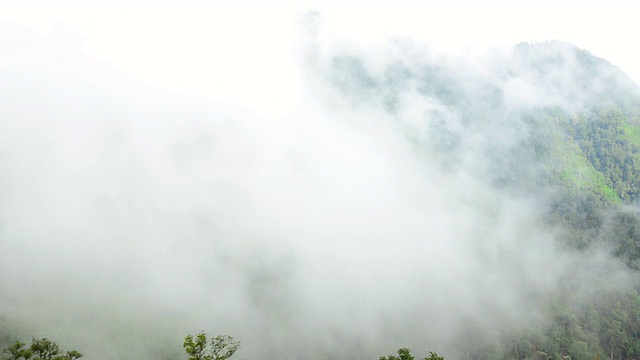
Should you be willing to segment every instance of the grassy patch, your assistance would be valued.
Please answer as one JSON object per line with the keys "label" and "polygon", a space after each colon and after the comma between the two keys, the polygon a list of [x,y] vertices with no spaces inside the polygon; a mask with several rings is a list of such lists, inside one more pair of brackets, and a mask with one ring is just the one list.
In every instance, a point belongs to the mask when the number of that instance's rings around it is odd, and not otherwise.
{"label": "grassy patch", "polygon": [[558,142],[556,155],[559,160],[559,175],[560,179],[564,184],[581,191],[589,191],[598,195],[611,204],[618,204],[622,202],[615,190],[610,187],[607,183],[605,175],[595,169],[594,167],[584,155],[578,146],[572,141],[565,141]]}

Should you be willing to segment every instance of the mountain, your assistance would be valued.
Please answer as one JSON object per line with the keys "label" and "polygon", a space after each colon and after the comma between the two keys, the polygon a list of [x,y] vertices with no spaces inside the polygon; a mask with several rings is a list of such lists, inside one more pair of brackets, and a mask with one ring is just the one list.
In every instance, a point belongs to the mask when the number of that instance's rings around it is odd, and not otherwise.
{"label": "mountain", "polygon": [[[386,109],[419,151],[437,153],[443,169],[452,172],[474,169],[472,174],[488,181],[495,190],[541,201],[540,216],[559,232],[558,240],[561,245],[586,255],[603,247],[622,262],[637,278],[640,260],[640,87],[617,67],[568,42],[520,43],[509,49],[499,49],[484,58],[465,57],[450,61],[426,52],[421,59],[400,56],[384,65],[366,65],[371,55],[340,54],[331,58],[327,79],[357,108],[376,106]],[[552,295],[545,309],[551,321],[543,325],[524,326],[493,344],[479,333],[460,334],[460,344],[465,350],[454,356],[463,359],[592,359],[597,356],[626,359],[640,358],[640,298],[638,285],[613,291],[595,291],[589,300],[577,306],[566,299],[571,297],[571,284],[559,293]],[[426,104],[419,123],[409,121],[402,109],[407,98]],[[398,41],[394,46],[394,53],[409,52],[414,43]],[[475,168],[475,161],[487,161]],[[484,156],[468,156],[470,152]]]}

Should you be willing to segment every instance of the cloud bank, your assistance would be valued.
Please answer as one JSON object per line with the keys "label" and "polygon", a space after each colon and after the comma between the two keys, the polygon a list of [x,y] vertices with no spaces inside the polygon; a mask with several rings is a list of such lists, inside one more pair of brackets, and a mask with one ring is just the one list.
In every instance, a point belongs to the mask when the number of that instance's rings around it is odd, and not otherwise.
{"label": "cloud bank", "polygon": [[[110,64],[86,54],[70,32],[42,34],[10,23],[1,25],[21,41],[3,38],[1,68],[0,169],[0,304],[5,321],[29,336],[48,336],[84,351],[87,359],[172,358],[179,354],[182,337],[201,330],[232,335],[243,341],[242,357],[283,359],[374,358],[405,345],[422,354],[431,349],[452,358],[462,357],[462,346],[475,338],[485,342],[498,341],[503,334],[532,322],[545,323],[544,306],[569,289],[576,304],[604,286],[592,280],[606,275],[610,283],[623,285],[628,279],[617,263],[597,251],[587,257],[563,249],[556,241],[558,231],[543,222],[544,199],[517,192],[513,184],[540,171],[519,150],[532,133],[521,112],[537,106],[578,107],[592,95],[572,84],[573,53],[564,55],[553,92],[511,50],[503,48],[466,56],[442,53],[408,40],[397,40],[375,47],[324,36],[320,18],[314,26],[301,29],[290,71],[281,106],[267,112],[269,92],[281,92],[276,75],[260,79],[250,97],[233,101],[159,88],[129,76]],[[260,57],[240,61],[238,67],[261,63]]]}

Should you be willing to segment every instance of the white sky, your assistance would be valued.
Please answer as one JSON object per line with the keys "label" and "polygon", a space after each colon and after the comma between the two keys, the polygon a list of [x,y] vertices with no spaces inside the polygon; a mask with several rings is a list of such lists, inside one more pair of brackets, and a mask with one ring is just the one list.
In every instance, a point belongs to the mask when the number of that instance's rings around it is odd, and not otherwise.
{"label": "white sky", "polygon": [[[441,2],[405,3],[401,5],[352,3],[346,6],[333,3],[316,6],[311,2],[292,3],[264,6],[242,2],[244,7],[202,2],[189,4],[167,3],[158,4],[144,3],[107,5],[90,4],[0,3],[0,21],[23,25],[46,36],[61,31],[67,36],[71,32],[84,53],[113,65],[130,76],[161,87],[229,100],[248,99],[267,110],[280,111],[284,105],[277,101],[290,101],[297,91],[293,50],[295,42],[296,14],[306,10],[321,10],[325,15],[325,22],[334,34],[364,41],[375,41],[390,35],[408,35],[453,49],[465,44],[509,44],[527,41],[561,40],[571,42],[617,65],[640,84],[640,50],[637,42],[640,7],[632,2],[552,2],[471,3],[455,1],[446,3]],[[264,93],[273,92],[273,84],[279,84],[281,95],[276,98],[265,98]]]}

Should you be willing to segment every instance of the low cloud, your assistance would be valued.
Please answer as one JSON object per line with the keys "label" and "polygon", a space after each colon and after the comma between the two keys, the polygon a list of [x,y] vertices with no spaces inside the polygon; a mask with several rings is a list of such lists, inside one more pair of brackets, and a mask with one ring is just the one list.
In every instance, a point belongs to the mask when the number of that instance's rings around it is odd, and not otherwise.
{"label": "low cloud", "polygon": [[[479,62],[445,55],[391,41],[391,51],[348,45],[319,46],[327,41],[318,27],[314,39],[303,38],[296,75],[304,86],[286,111],[260,113],[265,104],[234,104],[153,87],[121,74],[117,68],[83,54],[81,47],[61,47],[67,38],[54,39],[5,23],[24,40],[17,56],[2,59],[0,142],[0,283],[2,316],[28,336],[48,336],[82,350],[88,359],[169,358],[179,352],[183,336],[201,330],[232,335],[243,341],[242,358],[373,358],[407,345],[420,354],[432,349],[455,358],[468,331],[487,341],[498,341],[505,332],[531,322],[544,323],[544,306],[570,285],[576,304],[605,283],[590,280],[605,277],[623,285],[628,281],[625,271],[602,252],[587,256],[563,249],[556,240],[559,231],[543,222],[544,199],[516,192],[509,172],[537,175],[536,164],[520,163],[527,156],[514,153],[531,134],[520,110],[537,106],[559,106],[591,96],[571,87],[572,74],[551,78],[560,82],[560,94],[552,93],[506,52]],[[510,73],[496,73],[494,61],[511,65]],[[260,88],[278,90],[277,82]]]}

